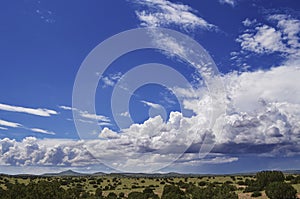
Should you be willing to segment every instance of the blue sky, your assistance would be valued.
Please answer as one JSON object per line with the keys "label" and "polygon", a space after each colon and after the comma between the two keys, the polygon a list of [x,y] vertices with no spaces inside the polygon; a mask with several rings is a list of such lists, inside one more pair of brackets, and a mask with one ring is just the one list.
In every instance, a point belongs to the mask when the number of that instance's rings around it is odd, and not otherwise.
{"label": "blue sky", "polygon": [[[10,173],[30,173],[33,167],[40,173],[71,168],[83,172],[120,170],[125,171],[167,171],[206,173],[229,173],[270,169],[299,169],[300,115],[299,59],[300,55],[300,4],[295,0],[276,1],[208,0],[192,0],[170,1],[166,0],[76,1],[67,1],[23,0],[18,2],[4,1],[0,2],[0,92],[0,171]],[[208,115],[211,106],[209,89],[206,88],[204,74],[199,74],[195,66],[170,53],[155,49],[137,50],[118,57],[103,74],[94,73],[99,80],[95,96],[96,114],[72,106],[72,96],[77,73],[89,53],[102,42],[117,34],[135,28],[167,28],[181,32],[201,44],[214,61],[224,87],[225,97],[221,103],[226,109],[212,129],[207,129]],[[115,87],[123,88],[118,84],[127,73],[146,63],[160,63],[175,70],[169,75],[164,73],[161,68],[152,66],[155,76],[172,81],[174,88],[167,88],[162,85],[154,84],[142,85],[130,95],[128,110],[121,113],[115,119],[112,104],[112,95]],[[84,143],[75,126],[72,111],[77,117],[77,122],[88,125],[96,121],[99,128],[95,131],[86,130],[86,134],[96,138],[90,143]],[[175,45],[164,35],[159,37],[157,32],[149,32],[159,43],[175,52],[180,52],[180,41]],[[198,153],[205,136],[211,138],[213,147],[206,156],[201,158]],[[181,84],[175,73],[181,75],[189,82],[193,89],[175,87],[176,83]],[[147,79],[149,73],[142,73],[135,78],[141,80]],[[121,98],[115,102],[119,105],[125,99]],[[99,54],[99,60],[107,54]],[[126,122],[130,116],[132,123]],[[120,48],[117,44],[112,48]]]}

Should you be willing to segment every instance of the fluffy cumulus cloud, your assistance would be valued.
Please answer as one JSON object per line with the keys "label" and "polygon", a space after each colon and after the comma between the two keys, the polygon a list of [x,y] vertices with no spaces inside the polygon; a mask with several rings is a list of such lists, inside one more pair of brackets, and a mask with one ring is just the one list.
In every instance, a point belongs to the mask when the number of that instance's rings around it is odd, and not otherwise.
{"label": "fluffy cumulus cloud", "polygon": [[[184,107],[194,112],[194,116],[186,117],[178,112],[171,112],[168,120],[164,121],[160,116],[152,117],[140,124],[132,124],[129,128],[117,131],[105,127],[99,134],[99,139],[81,141],[49,139],[39,140],[32,137],[26,138],[20,141],[12,140],[7,138],[0,140],[0,164],[5,165],[50,165],[71,166],[88,165],[97,163],[97,159],[101,162],[117,170],[136,172],[150,172],[164,167],[170,164],[190,166],[205,164],[222,164],[237,161],[240,155],[249,154],[258,154],[264,156],[277,156],[281,157],[299,155],[300,151],[300,90],[299,83],[300,69],[297,63],[283,65],[266,70],[240,73],[230,73],[222,76],[227,95],[226,102],[226,113],[217,118],[214,127],[210,126],[210,119],[209,115],[214,108],[208,89],[191,90],[178,88],[177,93],[186,97],[183,101]],[[208,155],[200,158],[199,150],[203,143],[214,146]],[[2,127],[9,126],[2,121]]]}
{"label": "fluffy cumulus cloud", "polygon": [[241,34],[237,40],[240,44],[243,50],[244,50],[260,54],[268,54],[277,52],[286,57],[290,59],[296,59],[300,57],[299,51],[300,47],[299,39],[300,27],[300,20],[296,19],[284,14],[274,14],[267,17],[268,24],[264,24],[258,23],[254,20],[247,19],[243,21],[243,24],[249,28],[245,30],[243,34]]}
{"label": "fluffy cumulus cloud", "polygon": [[[226,99],[216,93],[211,92],[214,87],[207,89],[174,88],[173,92],[181,98],[184,108],[193,112],[192,116],[188,117],[179,112],[171,112],[166,121],[160,116],[154,116],[140,124],[132,124],[129,128],[118,131],[105,127],[99,134],[98,139],[81,141],[49,139],[39,140],[30,136],[18,142],[7,138],[0,140],[0,164],[9,165],[55,165],[68,166],[89,165],[97,162],[97,160],[117,170],[136,172],[150,172],[167,166],[172,163],[190,166],[202,164],[219,164],[237,161],[239,155],[250,153],[271,156],[287,156],[300,155],[300,93],[299,80],[300,74],[299,61],[295,61],[299,55],[299,40],[298,36],[300,28],[299,21],[284,15],[271,15],[268,19],[276,25],[257,24],[255,20],[245,20],[243,24],[249,28],[238,39],[241,45],[242,49],[260,54],[278,52],[294,61],[287,62],[283,65],[266,70],[238,73],[232,72],[221,77],[226,93]],[[199,27],[209,29],[214,27],[201,18],[197,17],[189,6],[174,3],[164,0],[144,0],[135,2],[151,9],[145,11],[141,10],[136,13],[144,26],[165,26],[173,24],[182,26],[186,29]],[[167,44],[170,51],[183,57],[191,57],[181,44],[173,38],[160,33],[155,38],[162,45]],[[82,122],[92,122],[96,120],[109,124],[111,120],[104,116],[93,114],[62,105],[60,109],[76,111],[81,117]],[[203,145],[210,145],[211,152],[205,157],[198,155]],[[19,127],[20,124],[0,120],[0,127]],[[208,79],[214,71],[204,66],[201,70],[201,74]],[[112,76],[106,79],[106,86],[113,86],[120,77]],[[222,108],[226,108],[226,112],[216,118],[211,117],[213,112]],[[141,101],[148,106],[158,109],[160,105],[145,101]],[[2,110],[17,110],[10,106],[2,105]],[[32,129],[41,133],[50,133],[41,129]],[[44,110],[38,110],[49,114],[54,113]],[[189,60],[193,66],[197,67],[193,60]],[[127,117],[129,113],[125,112],[121,114]],[[223,1],[227,3],[233,1]]]}
{"label": "fluffy cumulus cloud", "polygon": [[[294,66],[293,64],[273,68],[267,71],[246,72],[241,74],[234,73],[226,75],[224,81],[226,82],[228,98],[228,111],[225,117],[225,123],[222,133],[217,135],[215,140],[217,145],[224,146],[224,153],[232,151],[245,153],[247,147],[252,150],[251,146],[260,146],[266,149],[260,151],[270,155],[290,155],[299,153],[300,123],[298,122],[300,118],[300,103],[299,99],[300,95],[299,81],[300,69],[296,62]],[[232,143],[231,150],[228,150]],[[219,151],[223,149],[217,147]]]}
{"label": "fluffy cumulus cloud", "polygon": [[[192,144],[194,140],[202,140],[201,136],[205,133],[194,130],[201,126],[204,127],[207,120],[203,117],[201,121],[199,117],[187,118],[183,117],[181,113],[177,112],[172,112],[168,121],[164,122],[160,116],[150,118],[141,124],[133,124],[128,129],[124,129],[119,133],[106,128],[103,129],[99,136],[101,140],[89,145],[88,148],[95,156],[97,158],[116,169],[126,171],[152,171],[168,165],[182,155],[188,147]],[[96,153],[100,151],[102,153]]]}
{"label": "fluffy cumulus cloud", "polygon": [[20,141],[13,140],[6,138],[0,140],[0,161],[1,165],[24,166],[47,166],[45,165],[54,166],[73,166],[91,164],[96,161],[83,146],[82,142],[78,141],[66,140],[38,140],[33,137],[28,137]]}
{"label": "fluffy cumulus cloud", "polygon": [[[137,11],[136,14],[141,22],[141,25],[149,27],[162,27],[172,25],[176,25],[183,28],[188,29],[193,29],[197,28],[206,29],[213,29],[215,26],[209,23],[202,18],[196,15],[196,12],[190,7],[186,5],[181,4],[173,3],[167,0],[135,0],[134,2],[141,5],[141,10]],[[143,9],[145,7],[148,9]]]}
{"label": "fluffy cumulus cloud", "polygon": [[[134,124],[127,129],[123,129],[120,133],[106,128],[100,134],[102,145],[93,144],[92,151],[106,151],[96,157],[106,160],[110,164],[121,170],[130,168],[134,165],[135,169],[140,168],[135,165],[148,165],[147,168],[139,167],[143,169],[150,169],[149,163],[153,160],[154,168],[161,166],[176,159],[181,153],[185,154],[177,161],[186,165],[200,163],[213,164],[230,162],[239,160],[233,154],[253,153],[271,156],[287,156],[299,154],[300,130],[300,89],[297,85],[299,81],[300,69],[297,64],[275,67],[266,71],[245,72],[241,74],[237,73],[226,74],[223,79],[227,93],[226,105],[228,111],[217,119],[214,128],[209,128],[209,112],[213,109],[210,96],[208,91],[202,90],[202,97],[197,103],[194,99],[195,93],[188,90],[180,91],[190,97],[184,101],[185,108],[193,111],[195,115],[191,117],[184,117],[181,113],[171,112],[169,120],[165,122],[158,116],[150,119],[141,124]],[[216,146],[211,151],[220,155],[208,158],[199,158],[199,149],[204,140],[205,136],[210,138],[212,144]],[[110,159],[112,155],[119,158]]]}

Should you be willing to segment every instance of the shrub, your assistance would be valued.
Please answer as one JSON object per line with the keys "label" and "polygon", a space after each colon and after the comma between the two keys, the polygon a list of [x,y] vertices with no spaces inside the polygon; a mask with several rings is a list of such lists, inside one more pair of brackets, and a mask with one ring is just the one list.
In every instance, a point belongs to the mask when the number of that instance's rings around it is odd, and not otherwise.
{"label": "shrub", "polygon": [[110,199],[117,199],[118,197],[115,193],[111,192],[107,195],[107,197],[105,198]]}
{"label": "shrub", "polygon": [[128,195],[128,199],[147,199],[145,195],[144,197],[144,194],[140,192],[137,192],[133,191],[135,192],[130,192]]}
{"label": "shrub", "polygon": [[296,178],[292,175],[289,175],[285,177],[285,180],[290,181]]}
{"label": "shrub", "polygon": [[262,188],[264,188],[269,184],[273,182],[283,182],[285,179],[284,174],[280,171],[261,171],[263,172],[258,172],[256,175],[256,177],[258,185]]}
{"label": "shrub", "polygon": [[161,199],[186,199],[185,193],[181,190],[180,189],[178,186],[170,185],[165,185],[163,191]]}
{"label": "shrub", "polygon": [[236,184],[241,185],[246,185],[244,181],[240,180],[236,182],[238,183]]}
{"label": "shrub", "polygon": [[95,196],[102,196],[102,190],[99,188],[97,188],[95,192]]}
{"label": "shrub", "polygon": [[261,192],[257,191],[254,191],[251,195],[251,197],[257,197],[262,196]]}
{"label": "shrub", "polygon": [[207,183],[205,181],[201,181],[197,184],[200,186],[205,186]]}
{"label": "shrub", "polygon": [[271,199],[296,199],[296,194],[297,192],[291,185],[284,182],[273,182],[268,185],[266,189],[266,195]]}
{"label": "shrub", "polygon": [[300,183],[300,176],[298,174],[298,176],[291,180],[292,185],[293,184],[297,184]]}
{"label": "shrub", "polygon": [[124,192],[120,192],[119,195],[120,198],[123,198],[125,196]]}

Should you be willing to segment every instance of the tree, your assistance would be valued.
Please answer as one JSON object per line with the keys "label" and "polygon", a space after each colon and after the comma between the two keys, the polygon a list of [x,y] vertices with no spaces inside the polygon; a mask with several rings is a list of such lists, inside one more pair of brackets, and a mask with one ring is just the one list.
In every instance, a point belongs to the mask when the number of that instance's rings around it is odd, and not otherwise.
{"label": "tree", "polygon": [[147,199],[145,195],[143,193],[134,191],[132,193],[131,191],[128,195],[128,199]]}
{"label": "tree", "polygon": [[290,181],[296,178],[292,175],[289,175],[285,177],[285,180]]}
{"label": "tree", "polygon": [[282,182],[286,179],[285,178],[284,174],[280,171],[261,171],[263,172],[258,172],[256,175],[257,182],[261,189],[265,188],[267,185],[273,182]]}
{"label": "tree", "polygon": [[119,194],[119,198],[124,198],[125,196],[124,192],[120,192]]}
{"label": "tree", "polygon": [[291,183],[294,184],[299,184],[300,182],[300,176],[299,175],[293,179],[291,179]]}
{"label": "tree", "polygon": [[143,190],[143,195],[148,199],[148,198],[155,199],[159,199],[158,195],[157,195],[154,193],[153,188],[147,187]]}
{"label": "tree", "polygon": [[161,199],[185,199],[188,197],[186,196],[185,195],[184,191],[180,190],[181,189],[177,186],[171,185],[165,185],[163,191]]}
{"label": "tree", "polygon": [[273,182],[269,184],[266,189],[266,195],[271,199],[295,199],[297,198],[296,195],[297,192],[291,185],[284,182]]}
{"label": "tree", "polygon": [[97,188],[95,192],[95,196],[100,197],[102,196],[102,189],[98,188]]}
{"label": "tree", "polygon": [[236,189],[234,186],[226,184],[220,185],[215,186],[214,184],[208,184],[207,187],[203,188],[195,186],[191,186],[185,191],[190,194],[191,194],[192,198],[193,199],[234,199],[238,199],[238,195],[234,192]]}
{"label": "tree", "polygon": [[118,197],[114,192],[110,192],[107,196],[106,198],[109,199],[117,199]]}
{"label": "tree", "polygon": [[254,191],[251,195],[251,197],[258,197],[262,196],[261,192],[258,191]]}

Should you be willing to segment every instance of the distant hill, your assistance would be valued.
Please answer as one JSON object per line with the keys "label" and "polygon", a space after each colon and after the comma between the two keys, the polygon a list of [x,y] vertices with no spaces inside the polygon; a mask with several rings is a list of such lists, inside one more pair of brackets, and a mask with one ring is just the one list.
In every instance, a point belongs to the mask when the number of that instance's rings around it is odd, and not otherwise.
{"label": "distant hill", "polygon": [[86,176],[91,174],[87,174],[76,172],[72,170],[65,170],[67,171],[63,171],[58,173],[47,173],[41,175],[43,176]]}
{"label": "distant hill", "polygon": [[300,170],[286,170],[282,171],[283,173],[288,174],[300,174]]}
{"label": "distant hill", "polygon": [[[105,173],[101,172],[91,173],[82,173],[76,172],[72,170],[68,170],[57,173],[46,173],[41,175],[44,176],[105,176],[124,177],[149,177],[158,178],[177,177],[188,177],[211,176],[230,175],[254,175],[257,173],[255,172],[236,173],[228,174],[185,174],[172,172],[168,173]],[[283,170],[282,172],[286,174],[300,174],[300,170]]]}
{"label": "distant hill", "polygon": [[101,172],[97,172],[90,175],[95,176],[101,176],[108,175],[108,174]]}

